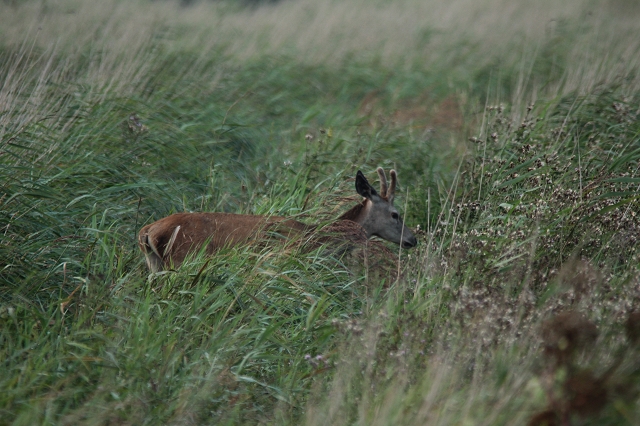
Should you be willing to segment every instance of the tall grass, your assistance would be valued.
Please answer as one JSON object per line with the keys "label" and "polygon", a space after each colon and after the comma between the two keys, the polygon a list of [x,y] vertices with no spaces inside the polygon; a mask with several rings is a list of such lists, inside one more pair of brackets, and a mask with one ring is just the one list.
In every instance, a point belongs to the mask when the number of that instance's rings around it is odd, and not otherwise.
{"label": "tall grass", "polygon": [[[535,424],[638,424],[638,254],[639,8],[628,1],[507,2],[503,1],[287,1],[252,8],[237,2],[180,2],[50,0],[0,3],[0,54],[0,419],[2,424]],[[377,166],[399,170],[398,206],[421,239],[417,249],[384,259],[334,258],[325,249],[308,250],[292,245],[236,247],[208,259],[196,256],[178,270],[149,276],[136,245],[136,232],[145,224],[177,211],[221,211],[292,216],[312,224],[336,218],[355,197],[351,178],[359,168],[372,177]]]}

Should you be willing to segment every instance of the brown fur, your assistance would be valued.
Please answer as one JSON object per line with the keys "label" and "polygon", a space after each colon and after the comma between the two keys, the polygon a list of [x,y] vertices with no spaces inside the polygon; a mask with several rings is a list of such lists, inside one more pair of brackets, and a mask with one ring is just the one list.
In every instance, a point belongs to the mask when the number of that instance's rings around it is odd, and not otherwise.
{"label": "brown fur", "polygon": [[314,228],[297,221],[276,216],[271,217],[252,215],[245,215],[222,213],[177,213],[141,228],[138,239],[139,246],[147,258],[147,264],[152,271],[162,270],[172,264],[177,267],[183,262],[188,253],[192,253],[199,250],[207,242],[206,253],[210,255],[225,246],[231,246],[247,242],[258,237],[261,231],[276,232],[288,238]]}
{"label": "brown fur", "polygon": [[357,222],[359,217],[362,215],[362,211],[364,210],[365,206],[365,202],[356,205],[346,212],[340,216],[338,220],[345,220]]}

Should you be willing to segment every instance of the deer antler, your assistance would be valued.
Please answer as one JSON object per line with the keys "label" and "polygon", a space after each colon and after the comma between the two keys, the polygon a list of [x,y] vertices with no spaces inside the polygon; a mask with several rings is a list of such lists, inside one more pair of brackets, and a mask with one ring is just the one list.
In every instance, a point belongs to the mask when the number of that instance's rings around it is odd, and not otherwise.
{"label": "deer antler", "polygon": [[380,196],[386,199],[387,195],[388,188],[386,176],[383,168],[381,167],[377,168],[377,170],[380,180]]}
{"label": "deer antler", "polygon": [[389,203],[392,204],[394,199],[396,186],[397,184],[397,175],[396,171],[392,169],[393,170],[390,170],[391,183],[387,193],[387,198]]}

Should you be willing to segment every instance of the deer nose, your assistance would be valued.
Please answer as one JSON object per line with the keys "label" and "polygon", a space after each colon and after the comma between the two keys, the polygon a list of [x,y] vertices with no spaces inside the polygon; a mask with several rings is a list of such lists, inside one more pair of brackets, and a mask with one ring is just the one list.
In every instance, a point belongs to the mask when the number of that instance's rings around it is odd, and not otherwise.
{"label": "deer nose", "polygon": [[417,241],[415,237],[415,236],[412,235],[402,242],[402,248],[407,249],[411,248],[417,245]]}

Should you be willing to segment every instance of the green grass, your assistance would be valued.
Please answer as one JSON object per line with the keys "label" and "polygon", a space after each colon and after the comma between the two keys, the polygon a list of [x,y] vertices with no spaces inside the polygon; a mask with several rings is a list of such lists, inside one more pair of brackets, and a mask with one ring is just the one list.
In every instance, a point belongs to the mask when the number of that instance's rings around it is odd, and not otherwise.
{"label": "green grass", "polygon": [[[177,2],[36,0],[1,3],[0,34],[0,424],[342,424],[631,425],[640,423],[638,350],[640,190],[640,23],[636,2],[620,0],[527,3],[499,1],[285,1],[255,8],[235,2],[199,2],[183,8]],[[149,276],[136,242],[138,229],[175,211],[218,211],[293,216],[308,223],[327,223],[357,198],[351,178],[361,169],[372,181],[378,166],[398,169],[400,184],[396,203],[421,242],[416,249],[386,258],[332,257],[330,251],[283,244],[235,247],[208,258],[196,256],[176,271]]]}

